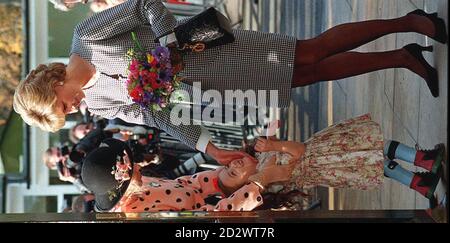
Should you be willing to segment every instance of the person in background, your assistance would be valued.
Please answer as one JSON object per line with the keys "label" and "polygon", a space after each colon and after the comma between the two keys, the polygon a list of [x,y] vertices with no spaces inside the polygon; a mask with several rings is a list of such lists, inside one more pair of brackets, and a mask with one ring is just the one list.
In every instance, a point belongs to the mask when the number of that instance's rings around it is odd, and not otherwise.
{"label": "person in background", "polygon": [[113,132],[104,130],[102,126],[96,126],[96,128],[91,131],[84,136],[78,143],[74,145],[71,152],[69,156],[71,160],[77,163],[81,163],[85,156],[100,145],[102,141],[108,138],[112,138],[113,136]]}
{"label": "person in background", "polygon": [[59,179],[63,181],[70,182],[72,183],[76,178],[73,174],[75,173],[65,166],[64,165],[66,164],[70,150],[67,146],[63,146],[62,148],[56,147],[51,147],[44,152],[43,157],[43,161],[46,166],[51,170],[56,170],[58,171]]}
{"label": "person in background", "polygon": [[96,1],[92,1],[92,3],[90,5],[90,9],[94,12],[100,12],[115,6],[120,4],[126,1],[127,0],[98,0]]}
{"label": "person in background", "polygon": [[87,193],[89,194],[83,194],[74,198],[71,207],[71,212],[74,213],[87,213],[92,212],[94,211],[95,197],[93,194]]}
{"label": "person in background", "polygon": [[54,6],[56,10],[57,9],[65,12],[69,11],[74,8],[77,4],[90,4],[90,9],[94,12],[100,12],[115,6],[122,3],[126,1],[127,0],[49,0]]}
{"label": "person in background", "polygon": [[69,138],[71,142],[75,144],[79,142],[83,138],[90,132],[94,129],[94,123],[90,122],[88,123],[82,122],[77,124],[69,130]]}
{"label": "person in background", "polygon": [[51,170],[55,170],[58,172],[58,176],[61,181],[69,182],[75,185],[80,191],[85,192],[89,192],[89,191],[84,184],[81,178],[81,164],[75,163],[69,159],[69,155],[72,151],[66,146],[60,147],[62,148],[56,147],[52,147],[46,150],[43,155],[43,161],[46,166]]}

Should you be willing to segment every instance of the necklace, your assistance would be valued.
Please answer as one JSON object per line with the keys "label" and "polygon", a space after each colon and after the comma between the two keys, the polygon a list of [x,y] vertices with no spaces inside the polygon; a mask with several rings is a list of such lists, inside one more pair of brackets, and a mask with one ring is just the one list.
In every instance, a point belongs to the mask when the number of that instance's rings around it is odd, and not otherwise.
{"label": "necklace", "polygon": [[126,77],[120,74],[114,74],[112,75],[102,72],[99,73],[102,74],[111,78],[118,80],[121,78],[126,78]]}

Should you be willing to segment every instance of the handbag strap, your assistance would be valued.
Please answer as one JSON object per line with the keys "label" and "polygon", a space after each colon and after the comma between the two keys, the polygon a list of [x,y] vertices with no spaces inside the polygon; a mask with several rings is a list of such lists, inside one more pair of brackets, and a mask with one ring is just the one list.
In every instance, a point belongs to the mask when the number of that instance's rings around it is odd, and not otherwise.
{"label": "handbag strap", "polygon": [[192,51],[193,52],[201,52],[205,50],[206,49],[206,45],[204,43],[198,42],[200,43],[191,44],[185,43],[183,47],[177,49],[180,51],[184,51],[188,49]]}

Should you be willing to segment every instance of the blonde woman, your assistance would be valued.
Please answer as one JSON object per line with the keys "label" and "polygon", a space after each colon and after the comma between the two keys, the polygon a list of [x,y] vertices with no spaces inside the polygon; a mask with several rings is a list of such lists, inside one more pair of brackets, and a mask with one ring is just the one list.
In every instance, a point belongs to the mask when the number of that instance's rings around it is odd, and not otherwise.
{"label": "blonde woman", "polygon": [[[14,98],[14,108],[22,117],[26,123],[54,133],[64,125],[66,115],[77,109],[80,103],[84,99],[89,108],[90,112],[108,119],[119,118],[127,122],[155,127],[166,132],[191,147],[208,154],[225,165],[234,159],[249,156],[242,152],[222,150],[211,144],[209,132],[200,126],[190,125],[175,125],[171,123],[170,111],[153,111],[144,109],[133,102],[125,85],[128,63],[124,57],[127,51],[134,46],[130,32],[135,32],[146,50],[155,48],[155,40],[172,40],[167,35],[172,36],[177,22],[160,0],[131,0],[96,14],[82,22],[75,28],[69,64],[56,63],[39,66],[29,74],[27,78],[18,85]],[[406,68],[422,77],[427,83],[433,96],[439,96],[437,71],[426,62],[422,55],[423,51],[431,49],[412,44],[398,50],[376,53],[360,53],[348,51],[388,34],[404,32],[416,32],[430,37],[442,43],[447,43],[446,23],[435,14],[428,14],[421,10],[417,10],[399,18],[387,20],[376,20],[346,24],[337,26],[310,40],[298,40],[293,37],[276,34],[234,29],[235,42],[198,53],[189,53],[182,58],[185,64],[183,75],[186,79],[181,88],[187,91],[192,91],[192,82],[200,82],[203,90],[216,90],[225,98],[225,91],[274,90],[278,91],[278,107],[287,107],[290,103],[291,89],[327,80],[334,80],[389,68]],[[162,45],[173,46],[173,41],[161,42]],[[232,99],[231,104],[225,105],[239,105]]]}

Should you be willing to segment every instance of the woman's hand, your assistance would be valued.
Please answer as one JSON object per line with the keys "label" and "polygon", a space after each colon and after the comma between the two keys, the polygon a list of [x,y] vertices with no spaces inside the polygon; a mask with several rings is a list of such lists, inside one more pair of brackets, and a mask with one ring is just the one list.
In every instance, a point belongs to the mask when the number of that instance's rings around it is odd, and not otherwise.
{"label": "woman's hand", "polygon": [[256,140],[255,150],[259,152],[264,152],[275,151],[276,149],[276,141],[274,140],[270,140],[259,137]]}

